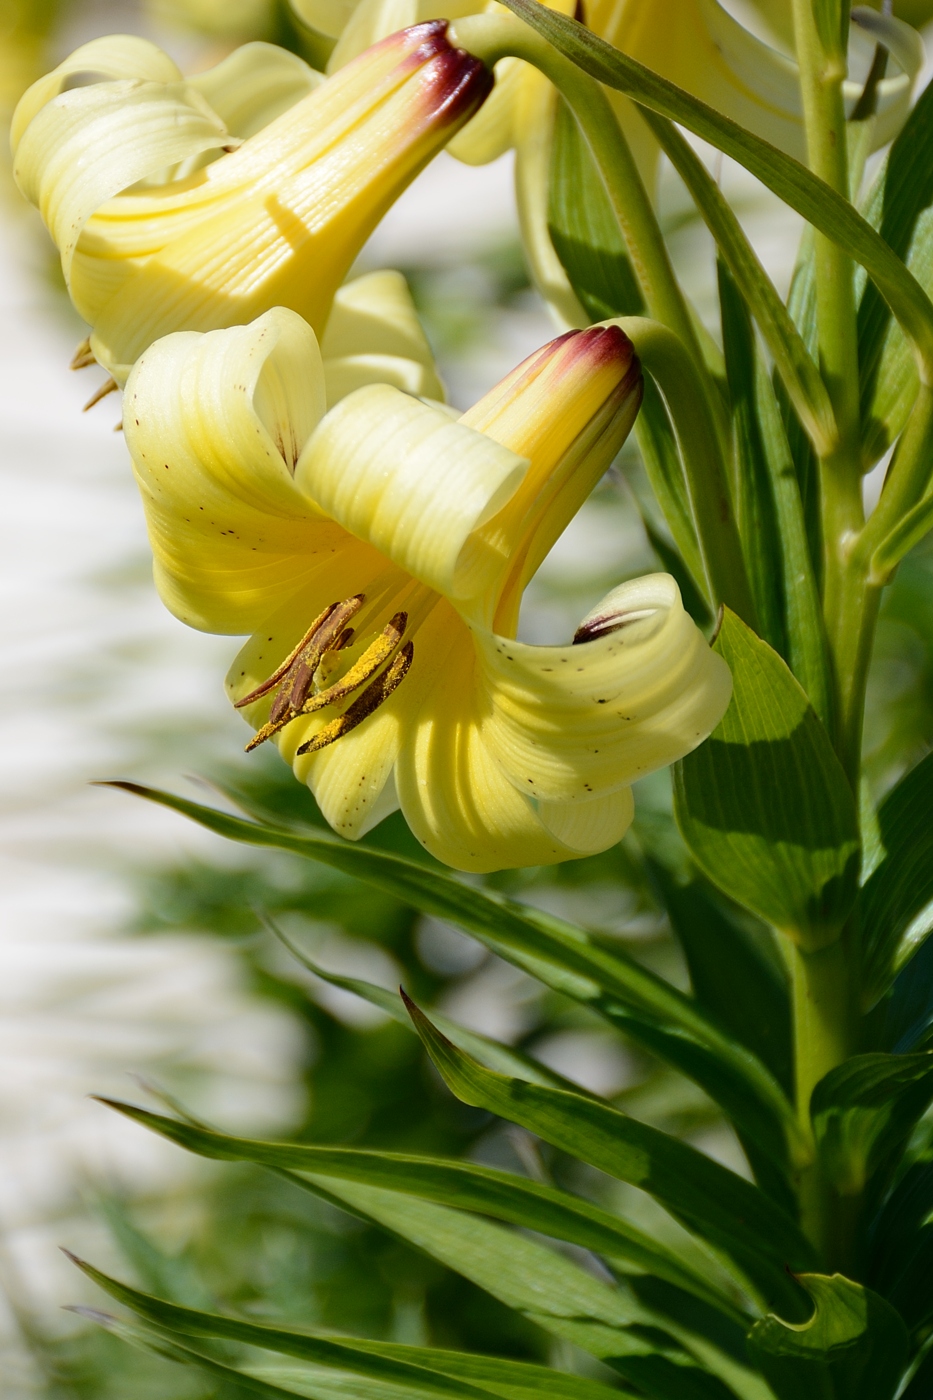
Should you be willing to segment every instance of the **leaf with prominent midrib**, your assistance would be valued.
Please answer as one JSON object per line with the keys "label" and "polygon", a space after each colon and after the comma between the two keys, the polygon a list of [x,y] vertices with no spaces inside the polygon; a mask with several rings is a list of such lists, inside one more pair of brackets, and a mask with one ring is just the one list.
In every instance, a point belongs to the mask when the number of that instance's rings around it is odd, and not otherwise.
{"label": "leaf with prominent midrib", "polygon": [[594,322],[619,315],[644,315],[645,307],[618,223],[590,151],[574,117],[562,99],[558,101],[550,173],[548,228],[557,255],[571,279],[574,291]]}
{"label": "leaf with prominent midrib", "polygon": [[891,1400],[899,1385],[907,1355],[907,1330],[898,1313],[878,1295],[838,1274],[831,1277],[813,1274],[799,1277],[815,1303],[812,1317],[804,1326],[788,1324],[773,1316],[758,1322],[749,1335],[749,1351],[779,1400]]}
{"label": "leaf with prominent midrib", "polygon": [[675,817],[692,855],[708,878],[734,900],[812,950],[835,939],[856,897],[859,854],[858,820],[853,795],[829,739],[806,696],[782,659],[727,609],[715,647],[728,663],[733,677],[733,697],[723,720],[708,741],[674,767]]}
{"label": "leaf with prominent midrib", "polygon": [[793,1219],[754,1186],[688,1145],[605,1104],[507,1077],[485,1069],[446,1039],[412,1003],[406,1002],[434,1063],[452,1091],[465,1103],[485,1109],[529,1129],[556,1147],[652,1195],[673,1214],[737,1263],[771,1307],[779,1297],[785,1307],[800,1309],[800,1294],[787,1271],[805,1268],[814,1255]]}
{"label": "leaf with prominent midrib", "polygon": [[885,241],[847,200],[798,162],[711,107],[617,49],[574,20],[533,0],[503,0],[504,4],[582,70],[649,109],[675,121],[739,162],[779,197],[866,269],[906,331],[915,341],[927,364],[933,364],[933,306],[924,290]]}
{"label": "leaf with prominent midrib", "polygon": [[[881,996],[933,927],[933,861],[933,754],[929,754],[888,793],[878,810],[878,822],[884,854],[859,894],[860,937],[862,949],[862,999],[866,1011]],[[928,910],[929,917],[920,918]]]}
{"label": "leaf with prominent midrib", "polygon": [[915,1125],[933,1099],[933,1052],[904,1055],[867,1054],[853,1057],[828,1073],[813,1089],[810,1108],[814,1132],[826,1176],[840,1195],[859,1195],[879,1173],[883,1180],[901,1151]]}
{"label": "leaf with prominent midrib", "polygon": [[494,951],[559,992],[598,1011],[695,1080],[724,1107],[736,1123],[784,1168],[800,1152],[799,1126],[787,1096],[759,1060],[724,1034],[694,1001],[617,949],[607,950],[581,928],[546,913],[467,884],[445,872],[369,846],[352,843],[311,828],[296,830],[250,821],[138,784],[122,782],[111,784],[182,813],[220,835],[257,846],[284,849],[355,876],[414,907],[460,926]]}
{"label": "leaf with prominent midrib", "polygon": [[673,1252],[621,1218],[560,1189],[510,1173],[467,1162],[314,1144],[269,1142],[237,1138],[113,1100],[101,1101],[187,1150],[212,1160],[247,1161],[285,1172],[301,1172],[379,1187],[462,1209],[469,1209],[556,1238],[648,1271],[692,1293],[737,1322],[743,1316],[730,1299]]}

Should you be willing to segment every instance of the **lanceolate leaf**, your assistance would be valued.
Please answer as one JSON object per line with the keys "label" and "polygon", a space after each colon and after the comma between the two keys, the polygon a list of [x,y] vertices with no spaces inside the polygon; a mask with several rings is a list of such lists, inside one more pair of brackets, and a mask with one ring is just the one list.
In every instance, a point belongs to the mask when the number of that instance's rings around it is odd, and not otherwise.
{"label": "lanceolate leaf", "polygon": [[[680,886],[667,871],[652,860],[649,870],[675,933],[684,950],[694,991],[701,1003],[716,1016],[723,1025],[765,1063],[782,1083],[789,1087],[792,1078],[791,1015],[787,978],[757,940],[717,903],[699,879]],[[767,929],[761,929],[759,938],[774,938]]]}
{"label": "lanceolate leaf", "polygon": [[740,225],[736,215],[698,156],[671,122],[646,109],[643,114],[654,135],[687,186],[718,247],[722,257],[756,321],[795,408],[822,451],[831,443],[836,431],[830,400],[814,360]]}
{"label": "lanceolate leaf", "polygon": [[[883,238],[908,264],[928,290],[933,282],[933,221],[924,213],[933,200],[933,84],[926,87],[894,142],[863,209],[866,220],[879,230]],[[899,327],[892,328],[890,314],[875,286],[867,285],[859,305],[858,323],[863,429],[867,442],[866,465],[880,457],[900,429],[917,389],[916,373]],[[882,351],[886,362],[882,369]]]}
{"label": "lanceolate leaf", "polygon": [[[444,1257],[453,1242],[462,1247],[451,1266],[473,1278],[472,1263],[479,1259],[479,1285],[489,1288],[482,1262],[482,1246],[499,1267],[493,1292],[551,1331],[584,1331],[592,1349],[623,1373],[634,1368],[648,1393],[660,1400],[730,1400],[731,1392],[706,1372],[673,1339],[657,1335],[646,1341],[627,1330],[632,1314],[621,1297],[571,1264],[529,1241],[510,1236],[516,1246],[511,1266],[499,1257],[496,1226],[475,1222],[479,1248],[472,1250],[462,1228],[470,1223],[456,1212],[412,1204],[414,1214],[402,1238],[414,1238],[437,1257]],[[105,1289],[178,1343],[180,1335],[193,1351],[192,1338],[232,1338],[367,1377],[391,1384],[392,1373],[410,1372],[401,1389],[423,1394],[429,1386],[439,1395],[449,1386],[452,1400],[458,1394],[507,1393],[485,1379],[481,1387],[430,1365],[431,1352],[425,1348],[415,1364],[363,1344],[358,1349],[352,1338],[339,1338],[340,1356],[327,1345],[332,1340],[180,1309],[141,1294],[83,1266]],[[378,1198],[386,1193],[365,1193],[360,1215],[378,1219]],[[562,1390],[559,1373],[553,1393],[568,1400],[598,1400],[598,1395]],[[550,1295],[562,1284],[566,1296],[553,1312],[537,1313],[534,1307],[549,1309]],[[535,1277],[534,1266],[538,1266],[539,1289],[526,1280]],[[604,1322],[583,1322],[590,1316],[605,1317]],[[492,1368],[492,1358],[479,1358]],[[388,1226],[397,1230],[400,1220]]]}
{"label": "lanceolate leaf", "polygon": [[872,1400],[892,1400],[901,1379],[907,1355],[907,1329],[897,1312],[879,1296],[838,1274],[831,1277],[813,1274],[802,1276],[800,1280],[813,1299],[814,1313],[806,1326],[789,1326],[774,1316],[757,1323],[750,1334],[749,1350],[779,1400]]}
{"label": "lanceolate leaf", "polygon": [[925,1328],[933,1317],[933,1162],[920,1160],[905,1172],[871,1224],[866,1282],[889,1301],[902,1315],[912,1333]]}
{"label": "lanceolate leaf", "polygon": [[690,574],[694,590],[702,597],[708,613],[710,604],[705,581],[706,577],[692,513],[684,470],[676,438],[664,400],[650,376],[645,375],[642,405],[634,428],[646,473],[685,566]]}
{"label": "lanceolate leaf", "polygon": [[588,1249],[628,1266],[650,1272],[696,1295],[735,1321],[743,1316],[732,1301],[671,1251],[621,1218],[555,1187],[471,1163],[308,1144],[272,1143],[235,1138],[121,1103],[104,1100],[120,1112],[194,1153],[211,1159],[252,1162],[275,1169],[366,1184],[481,1213]]}
{"label": "lanceolate leaf", "polygon": [[775,1152],[781,1162],[800,1151],[797,1118],[779,1085],[755,1057],[724,1034],[690,999],[619,951],[601,948],[582,928],[465,883],[448,874],[371,847],[357,845],[309,828],[299,833],[241,819],[169,794],[130,783],[113,784],[182,813],[218,834],[250,844],[287,850],[356,876],[423,911],[459,925],[499,954],[532,973],[548,986],[601,1012],[692,1076],[718,1101],[725,1095],[727,1111],[742,1119],[743,1130],[762,1138],[763,1151]]}
{"label": "lanceolate leaf", "polygon": [[929,755],[913,768],[886,797],[878,812],[878,823],[885,854],[860,892],[859,903],[862,956],[862,995],[864,1008],[869,1009],[915,952],[933,925],[933,908],[924,919],[923,914],[933,903],[933,754]]}
{"label": "lanceolate leaf", "polygon": [[933,308],[925,292],[886,243],[846,200],[797,162],[587,30],[585,26],[533,0],[503,0],[512,11],[591,76],[693,132],[739,162],[782,199],[865,268],[928,363],[933,369]]}
{"label": "lanceolate leaf", "polygon": [[870,1054],[853,1057],[827,1074],[813,1090],[810,1107],[814,1133],[826,1175],[840,1195],[856,1196],[879,1175],[883,1181],[902,1150],[914,1126],[933,1098],[933,1053],[903,1055]]}
{"label": "lanceolate leaf", "polygon": [[559,1148],[651,1194],[677,1216],[739,1264],[770,1305],[780,1297],[783,1306],[800,1309],[799,1294],[786,1269],[800,1269],[813,1254],[794,1221],[753,1186],[689,1146],[606,1105],[574,1095],[535,1086],[488,1071],[447,1041],[412,1004],[411,1013],[431,1056],[451,1090],[465,1102],[486,1109],[529,1129]]}
{"label": "lanceolate leaf", "polygon": [[492,1393],[520,1396],[527,1393],[556,1396],[560,1400],[609,1400],[620,1392],[596,1382],[541,1366],[427,1348],[402,1346],[284,1329],[178,1306],[118,1282],[83,1261],[75,1260],[79,1267],[108,1294],[150,1324],[176,1336],[231,1341],[303,1360],[322,1368],[329,1368],[408,1388],[412,1394],[475,1400]]}
{"label": "lanceolate leaf", "polygon": [[643,315],[645,305],[617,222],[594,160],[576,122],[563,100],[559,102],[556,117],[550,179],[548,225],[554,248],[573,285],[574,291],[592,320],[598,321],[621,315]]}
{"label": "lanceolate leaf", "polygon": [[[490,1068],[538,1083],[577,1092],[587,1093],[571,1081],[527,1055],[491,1038],[470,1030],[437,1011],[432,1011],[432,1017],[441,1029],[453,1042]],[[391,1017],[398,1023],[413,1031],[410,1019],[398,993],[356,978],[343,976],[325,970],[267,920],[274,933],[297,959],[316,976],[329,984],[359,997]]]}
{"label": "lanceolate leaf", "polygon": [[859,847],[857,814],[851,790],[827,735],[802,690],[781,658],[728,611],[715,646],[731,666],[734,689],[729,711],[708,742],[675,766],[675,815],[691,853],[708,878],[733,899],[809,948],[835,939],[856,896]]}

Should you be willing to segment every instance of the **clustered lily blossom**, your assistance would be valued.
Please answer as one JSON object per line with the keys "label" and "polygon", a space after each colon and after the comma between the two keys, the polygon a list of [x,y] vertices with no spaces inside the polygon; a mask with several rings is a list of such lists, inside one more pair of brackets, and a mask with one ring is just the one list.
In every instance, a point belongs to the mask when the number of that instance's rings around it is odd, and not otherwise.
{"label": "clustered lily blossom", "polygon": [[399,805],[414,833],[436,857],[464,871],[549,863],[604,849],[622,836],[632,817],[631,782],[699,745],[721,718],[730,697],[730,673],[685,612],[674,580],[659,574],[621,585],[584,619],[571,646],[529,646],[514,640],[525,585],[617,453],[639,409],[642,378],[629,341],[615,325],[568,333],[535,353],[461,418],[384,385],[361,388],[326,413],[321,357],[312,331],[296,314],[278,308],[244,328],[165,337],[142,356],[126,387],[124,424],[146,510],[161,596],[182,621],[210,631],[253,634],[230,669],[228,693],[257,731],[253,743],[272,737],[338,833],[356,839]]}
{"label": "clustered lily blossom", "polygon": [[[622,446],[641,405],[642,373],[628,338],[614,323],[568,332],[532,355],[463,416],[450,409],[403,277],[386,270],[343,282],[357,253],[382,215],[420,169],[477,113],[492,89],[492,74],[449,40],[447,20],[418,16],[425,21],[342,55],[327,78],[270,44],[247,44],[211,70],[185,82],[170,58],[146,41],[122,36],[88,43],[25,94],[14,117],[15,174],[39,208],[59,248],[70,294],[92,331],[75,364],[100,362],[124,389],[124,429],[145,506],[159,590],[168,607],[193,628],[250,636],[228,675],[229,698],[255,731],[247,749],[272,740],[338,833],[356,840],[399,806],[418,839],[440,860],[468,872],[550,863],[607,849],[632,821],[632,782],[699,745],[724,715],[732,677],[685,611],[675,581],[663,573],[621,584],[585,618],[570,645],[530,646],[516,640],[524,588]],[[520,65],[502,73],[483,144],[501,147],[501,120],[522,149],[519,116],[501,114],[544,91]],[[379,25],[365,4],[350,24]]]}

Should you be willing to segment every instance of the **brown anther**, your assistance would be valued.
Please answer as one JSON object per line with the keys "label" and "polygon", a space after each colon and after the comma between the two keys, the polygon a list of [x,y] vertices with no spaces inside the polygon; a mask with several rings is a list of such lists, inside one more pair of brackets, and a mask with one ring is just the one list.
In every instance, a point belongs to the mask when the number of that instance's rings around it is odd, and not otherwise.
{"label": "brown anther", "polygon": [[577,645],[586,643],[620,630],[636,622],[652,616],[656,610],[652,608],[631,611],[627,613],[616,613],[590,619],[582,624],[574,634],[572,644]]}
{"label": "brown anther", "polygon": [[305,702],[301,708],[301,714],[310,714],[342,700],[370,679],[392,654],[403,638],[408,619],[406,612],[399,612],[391,619],[382,632],[350,668],[342,679]]}
{"label": "brown anther", "polygon": [[414,650],[413,642],[408,642],[399,651],[388,668],[371,683],[346,711],[328,724],[313,737],[297,749],[296,756],[315,753],[332,744],[354,729],[385,702],[404,679],[412,663]]}
{"label": "brown anther", "polygon": [[117,382],[110,377],[90,398],[83,407],[82,412],[87,412],[105,397],[119,388]]}
{"label": "brown anther", "polygon": [[89,366],[97,362],[95,356],[91,350],[89,337],[86,337],[77,348],[69,366],[71,370],[78,370]]}
{"label": "brown anther", "polygon": [[270,677],[258,687],[235,703],[237,709],[252,703],[280,684],[281,688],[273,703],[268,722],[259,729],[245,748],[248,753],[301,714],[316,672],[324,656],[337,647],[345,645],[346,624],[363,607],[364,595],[358,594],[342,602],[331,604],[322,612],[289,655]]}

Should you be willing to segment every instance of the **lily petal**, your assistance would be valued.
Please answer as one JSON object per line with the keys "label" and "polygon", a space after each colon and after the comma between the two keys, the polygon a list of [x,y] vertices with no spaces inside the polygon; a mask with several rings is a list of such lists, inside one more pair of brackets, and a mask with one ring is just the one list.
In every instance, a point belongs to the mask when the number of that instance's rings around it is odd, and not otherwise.
{"label": "lily petal", "polygon": [[731,676],[725,663],[714,653],[684,609],[676,583],[669,575],[655,574],[622,585],[606,597],[582,624],[578,637],[592,630],[592,639],[567,647],[530,646],[476,630],[474,636],[488,703],[483,719],[483,739],[517,789],[549,802],[584,801],[614,792],[690,751],[706,738],[725,713],[731,694]]}
{"label": "lily petal", "polygon": [[257,41],[241,45],[214,67],[189,79],[189,85],[202,95],[233,136],[244,140],[261,130],[324,82],[324,77],[295,54],[272,44]]}
{"label": "lily petal", "polygon": [[123,425],[146,510],[159,590],[167,606],[187,624],[211,631],[241,633],[251,629],[303,584],[347,537],[340,527],[325,519],[294,482],[292,469],[302,446],[325,410],[323,367],[314,334],[297,314],[277,307],[249,326],[202,335],[182,332],[159,341],[140,359],[126,387]]}
{"label": "lily petal", "polygon": [[[439,860],[459,870],[482,873],[508,866],[548,865],[605,848],[623,835],[632,815],[631,793],[626,789],[601,801],[600,807],[580,819],[571,816],[563,828],[557,807],[550,805],[543,811],[508,780],[484,735],[478,691],[475,656],[471,647],[462,645],[454,627],[444,655],[444,684],[430,690],[396,762],[396,783],[402,811],[415,836]],[[591,814],[608,820],[604,826],[586,820]]]}
{"label": "lily petal", "polygon": [[208,150],[222,147],[230,138],[222,122],[190,86],[123,80],[67,90],[44,105],[27,127],[18,144],[14,175],[25,197],[37,205],[60,251],[66,283],[79,313],[92,322],[99,308],[70,277],[72,260],[84,227],[97,209],[115,195],[160,170]]}
{"label": "lily petal", "polygon": [[17,104],[11,125],[11,146],[15,156],[23,132],[42,107],[68,88],[82,86],[91,81],[95,82],[122,79],[173,84],[182,81],[182,74],[173,61],[162,49],[145,39],[130,35],[114,35],[96,39],[79,47],[54,69],[31,85]]}
{"label": "lily petal", "polygon": [[505,561],[493,552],[469,549],[470,536],[501,509],[520,486],[529,461],[460,422],[452,421],[445,411],[419,402],[386,385],[373,385],[350,395],[329,412],[306,446],[296,469],[296,484],[351,533],[366,540],[419,581],[448,596],[466,599],[492,586]]}
{"label": "lily petal", "polygon": [[392,384],[410,394],[443,401],[446,394],[404,276],[394,270],[382,270],[359,277],[341,287],[336,294],[321,344],[327,380],[329,405],[365,384],[382,382]]}

